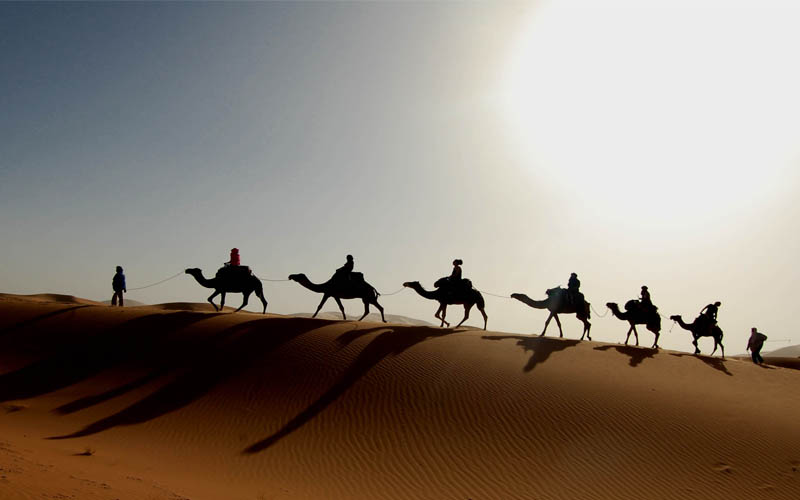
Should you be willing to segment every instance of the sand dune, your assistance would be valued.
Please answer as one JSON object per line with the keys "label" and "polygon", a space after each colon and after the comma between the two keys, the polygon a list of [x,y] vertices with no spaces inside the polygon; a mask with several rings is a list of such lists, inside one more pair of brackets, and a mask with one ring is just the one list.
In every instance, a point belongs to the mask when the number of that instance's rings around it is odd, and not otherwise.
{"label": "sand dune", "polygon": [[129,309],[1,295],[0,302],[0,498],[300,499],[452,499],[795,499],[800,497],[800,392],[800,371],[756,366],[747,361],[565,339],[393,324],[360,323],[268,315],[215,313],[204,310],[139,307]]}

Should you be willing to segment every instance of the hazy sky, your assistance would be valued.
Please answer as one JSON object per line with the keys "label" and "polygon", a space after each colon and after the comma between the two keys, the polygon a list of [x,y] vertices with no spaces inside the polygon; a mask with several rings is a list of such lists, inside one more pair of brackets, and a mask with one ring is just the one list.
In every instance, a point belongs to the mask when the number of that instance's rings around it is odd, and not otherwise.
{"label": "hazy sky", "polygon": [[[368,281],[385,294],[398,290],[404,281],[418,280],[428,286],[450,271],[452,258],[464,259],[464,273],[479,289],[498,294],[522,292],[536,298],[578,272],[586,297],[602,315],[607,301],[626,302],[646,283],[662,313],[694,317],[708,302],[722,301],[719,317],[729,353],[743,352],[751,325],[773,338],[800,341],[792,321],[798,299],[800,156],[799,10],[789,2],[691,1],[476,3],[178,3],[0,4],[0,291],[12,293],[65,293],[98,300],[110,299],[114,266],[124,265],[130,288],[150,284],[192,266],[213,274],[234,246],[260,277],[282,279],[298,271],[321,283],[352,253]],[[511,300],[486,296],[490,329],[538,334],[547,314]],[[293,283],[264,283],[271,313],[313,311],[321,297]],[[161,285],[126,296],[143,302],[202,301],[211,293],[185,275]],[[408,291],[380,299],[387,312],[431,320],[437,304]],[[628,325],[609,316],[593,319],[595,340],[621,341]],[[662,346],[690,350],[690,334],[665,321]],[[565,335],[580,336],[580,322],[564,316]],[[345,302],[349,315],[361,314],[360,301]],[[448,317],[459,320],[464,309],[454,305]]]}

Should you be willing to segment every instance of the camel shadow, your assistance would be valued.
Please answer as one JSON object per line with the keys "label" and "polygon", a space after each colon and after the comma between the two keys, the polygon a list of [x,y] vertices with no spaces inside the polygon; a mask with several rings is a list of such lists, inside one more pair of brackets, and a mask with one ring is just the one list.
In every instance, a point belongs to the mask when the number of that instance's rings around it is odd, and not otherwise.
{"label": "camel shadow", "polygon": [[631,367],[635,367],[642,363],[644,359],[653,358],[658,351],[657,349],[619,345],[608,345],[604,346],[595,347],[594,350],[601,351],[607,351],[611,349],[615,349],[620,353],[630,357],[629,364]]}
{"label": "camel shadow", "polygon": [[670,355],[677,357],[688,357],[697,359],[717,370],[722,372],[729,376],[734,376],[727,368],[724,363],[724,359],[720,358],[716,358],[708,356],[691,354],[685,353],[670,353]]}
{"label": "camel shadow", "polygon": [[183,328],[197,321],[209,318],[209,314],[189,312],[165,314],[156,314],[140,317],[101,331],[80,341],[66,344],[58,349],[57,354],[36,361],[24,367],[0,376],[0,402],[18,399],[28,399],[64,388],[92,377],[103,371],[131,360],[146,359],[158,350],[170,333]]}
{"label": "camel shadow", "polygon": [[332,386],[313,403],[289,421],[280,429],[269,436],[249,446],[241,452],[245,455],[255,454],[268,449],[282,439],[306,424],[322,412],[349,390],[374,367],[387,357],[400,355],[408,349],[430,338],[440,337],[455,333],[452,329],[436,329],[429,327],[412,326],[412,327],[394,325],[347,331],[336,340],[344,347],[357,339],[374,333],[378,333],[359,354],[334,385]]}
{"label": "camel shadow", "polygon": [[530,336],[508,335],[506,336],[483,336],[482,339],[495,341],[499,340],[510,339],[517,340],[517,345],[521,346],[525,352],[532,351],[533,353],[527,364],[523,368],[523,372],[530,372],[539,364],[544,362],[555,352],[561,351],[574,346],[580,344],[581,340],[572,339],[550,338],[538,336]]}
{"label": "camel shadow", "polygon": [[[254,365],[265,354],[303,334],[334,322],[299,318],[269,318],[240,323],[213,336],[201,346],[195,347],[188,356],[181,351],[180,355],[191,359],[177,377],[141,400],[110,416],[97,421],[76,432],[66,435],[51,437],[47,439],[65,439],[88,436],[119,426],[140,424],[180,409],[199,399],[219,384]],[[168,371],[174,357],[168,356],[164,361],[164,365],[138,380],[114,390],[94,397],[81,399],[59,408],[63,412],[74,411],[91,404],[108,399],[149,381]]]}

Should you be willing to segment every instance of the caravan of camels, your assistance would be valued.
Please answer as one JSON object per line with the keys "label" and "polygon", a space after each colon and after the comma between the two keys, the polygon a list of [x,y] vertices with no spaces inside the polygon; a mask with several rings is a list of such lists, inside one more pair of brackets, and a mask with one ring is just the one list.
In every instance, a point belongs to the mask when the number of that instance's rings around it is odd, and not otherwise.
{"label": "caravan of camels", "polygon": [[[337,270],[329,280],[323,283],[314,283],[304,273],[292,274],[287,278],[312,291],[324,295],[312,317],[316,317],[329,298],[333,298],[341,311],[343,319],[347,318],[341,299],[360,299],[364,305],[364,312],[358,321],[366,317],[372,304],[379,310],[382,321],[386,322],[383,307],[378,303],[379,291],[365,280],[362,273],[353,271],[354,259],[349,254],[345,264]],[[438,279],[434,284],[434,290],[427,290],[417,281],[405,282],[402,286],[411,289],[424,298],[438,302],[439,306],[434,315],[440,322],[441,327],[450,326],[446,319],[447,305],[464,305],[464,317],[455,327],[460,326],[468,319],[473,306],[477,306],[484,319],[483,330],[487,328],[488,318],[485,308],[485,301],[480,291],[473,286],[471,280],[461,278],[461,259],[455,259],[451,276]],[[226,293],[243,293],[243,302],[235,312],[239,311],[247,305],[251,294],[255,293],[263,305],[262,313],[266,312],[267,304],[261,281],[248,267],[239,265],[238,249],[232,249],[231,261],[225,264],[212,279],[205,278],[201,270],[196,268],[185,269],[185,273],[191,275],[201,286],[215,290],[207,300],[218,312],[224,308]],[[590,304],[579,290],[580,284],[576,274],[572,273],[569,279],[567,288],[557,287],[546,290],[546,299],[535,300],[522,293],[512,293],[510,297],[536,309],[547,309],[549,313],[540,336],[544,336],[551,320],[555,319],[559,329],[559,336],[564,337],[559,314],[574,314],[584,324],[581,339],[591,340]],[[640,298],[627,301],[622,312],[618,304],[609,301],[606,305],[615,317],[630,324],[625,341],[626,346],[633,332],[637,347],[640,339],[635,325],[643,325],[655,335],[652,348],[657,348],[661,329],[661,316],[656,306],[651,303],[648,288],[643,285]],[[700,353],[697,342],[700,337],[712,337],[714,341],[713,355],[719,346],[724,358],[723,333],[715,321],[720,303],[716,302],[705,307],[693,322],[687,324],[680,315],[670,316],[680,327],[691,332],[696,355]],[[216,305],[213,300],[217,295],[221,296],[220,306]]]}

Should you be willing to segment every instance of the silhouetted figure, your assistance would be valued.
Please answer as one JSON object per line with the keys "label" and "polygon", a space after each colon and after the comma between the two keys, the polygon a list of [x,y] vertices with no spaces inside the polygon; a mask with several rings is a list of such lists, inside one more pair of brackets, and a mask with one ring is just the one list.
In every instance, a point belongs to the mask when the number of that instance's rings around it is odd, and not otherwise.
{"label": "silhouetted figure", "polygon": [[709,304],[702,309],[700,313],[699,319],[702,319],[707,328],[710,332],[717,323],[717,317],[719,309],[721,303],[718,301],[712,304]]}
{"label": "silhouetted figure", "polygon": [[455,259],[453,262],[453,269],[449,278],[452,283],[458,283],[462,278],[462,270],[460,266],[464,263],[461,259]]}
{"label": "silhouetted figure", "polygon": [[225,265],[233,267],[240,266],[240,257],[238,248],[232,248],[230,254],[230,258],[229,262],[225,263]]}
{"label": "silhouetted figure", "polygon": [[[216,291],[207,299],[218,312],[224,307],[226,293],[243,293],[243,304],[234,312],[237,312],[247,305],[250,295],[254,292],[262,302],[263,306],[263,312],[265,313],[267,306],[267,302],[263,294],[263,287],[260,279],[253,274],[247,266],[238,266],[232,267],[228,266],[219,269],[215,277],[211,279],[206,279],[203,275],[201,270],[196,268],[186,269],[185,273],[193,276],[201,286],[214,289]],[[221,294],[221,303],[219,309],[213,301],[213,298]]]}
{"label": "silhouetted figure", "polygon": [[354,260],[353,256],[348,254],[346,257],[346,263],[341,267],[336,270],[334,277],[341,279],[350,281],[352,279],[352,275],[354,268]]}
{"label": "silhouetted figure", "polygon": [[661,322],[661,317],[658,313],[657,307],[652,304],[647,288],[642,286],[642,297],[638,300],[630,300],[624,304],[625,312],[620,311],[619,307],[616,303],[610,302],[606,304],[614,316],[621,320],[629,322],[630,327],[626,336],[625,344],[627,346],[631,333],[634,333],[637,347],[639,345],[638,332],[635,325],[640,324],[646,325],[646,328],[655,334],[655,339],[652,348],[658,348],[657,342],[660,336]]}
{"label": "silhouetted figure", "polygon": [[450,323],[445,321],[447,305],[460,304],[464,305],[465,313],[464,317],[459,323],[456,328],[469,318],[469,313],[472,307],[476,305],[484,318],[484,331],[487,327],[488,317],[485,311],[485,302],[483,297],[480,292],[472,287],[471,281],[466,279],[458,280],[462,283],[455,288],[442,285],[452,279],[452,274],[450,277],[440,278],[434,285],[437,290],[429,291],[424,289],[420,283],[416,281],[403,283],[403,286],[410,288],[417,292],[422,297],[439,302],[439,307],[434,316],[441,321],[440,327],[445,325],[450,326]]}
{"label": "silhouetted figure", "polygon": [[670,319],[677,322],[682,328],[691,332],[693,337],[693,344],[695,347],[695,355],[700,353],[697,341],[700,337],[713,337],[715,344],[711,355],[713,355],[719,345],[722,350],[722,356],[724,359],[724,347],[722,343],[723,333],[719,326],[713,325],[709,328],[708,323],[708,319],[702,314],[696,318],[694,322],[689,324],[685,323],[680,315],[676,315],[670,316]]}
{"label": "silhouetted figure", "polygon": [[762,364],[764,361],[760,354],[760,352],[763,347],[764,342],[767,340],[767,336],[757,331],[756,327],[751,327],[751,335],[748,341],[747,348],[751,353],[752,359],[755,364]]}
{"label": "silhouetted figure", "polygon": [[647,286],[641,286],[641,294],[640,301],[642,305],[646,308],[652,308],[653,306],[650,294]]}
{"label": "silhouetted figure", "polygon": [[571,273],[567,286],[567,301],[573,306],[577,309],[581,308],[584,301],[583,295],[580,291],[580,281],[578,278],[576,273]]}
{"label": "silhouetted figure", "polygon": [[368,314],[370,303],[380,311],[383,322],[386,322],[383,308],[377,301],[379,294],[376,289],[364,280],[362,273],[350,273],[353,279],[342,279],[338,276],[347,268],[352,269],[352,256],[348,255],[348,263],[337,271],[327,282],[320,284],[313,283],[303,274],[291,274],[288,279],[297,282],[302,286],[316,293],[322,293],[323,297],[312,318],[317,315],[329,297],[333,297],[342,312],[343,319],[347,319],[341,299],[361,299],[365,306],[365,310],[359,321]]}
{"label": "silhouetted figure", "polygon": [[123,268],[120,266],[116,266],[116,272],[112,280],[112,286],[114,293],[111,300],[111,305],[116,306],[118,301],[121,308],[124,304],[123,293],[127,293],[125,276],[123,273]]}
{"label": "silhouetted figure", "polygon": [[542,332],[539,336],[544,336],[547,328],[551,320],[555,319],[560,331],[560,337],[563,337],[563,332],[560,320],[557,314],[569,314],[574,313],[583,324],[584,328],[581,340],[585,337],[591,340],[590,333],[591,323],[589,322],[590,316],[590,304],[584,300],[582,293],[580,296],[580,304],[577,305],[568,298],[570,294],[569,290],[559,287],[546,290],[547,299],[541,301],[533,300],[524,294],[518,293],[512,293],[511,298],[518,300],[533,308],[540,309],[547,309],[550,313],[546,321]]}

